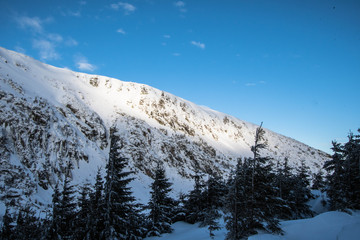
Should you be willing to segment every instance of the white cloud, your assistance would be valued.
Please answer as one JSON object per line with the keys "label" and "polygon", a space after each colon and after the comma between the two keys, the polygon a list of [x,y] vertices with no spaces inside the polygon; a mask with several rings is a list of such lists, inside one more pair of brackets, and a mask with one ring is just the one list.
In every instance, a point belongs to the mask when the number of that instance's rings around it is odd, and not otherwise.
{"label": "white cloud", "polygon": [[69,47],[73,46],[77,46],[78,44],[78,42],[74,39],[70,37],[66,40],[65,45],[67,46],[71,46]]}
{"label": "white cloud", "polygon": [[180,56],[182,54],[178,53],[173,53],[172,55],[176,57]]}
{"label": "white cloud", "polygon": [[168,39],[172,37],[169,35],[163,35],[163,37]]}
{"label": "white cloud", "polygon": [[91,71],[91,72],[95,70],[97,67],[94,65],[88,62],[87,58],[86,58],[83,56],[76,56],[75,59],[75,64],[78,69],[82,71]]}
{"label": "white cloud", "polygon": [[245,86],[249,87],[256,86],[256,83],[246,83]]}
{"label": "white cloud", "polygon": [[124,12],[125,10],[125,14],[129,14],[134,12],[136,9],[137,8],[133,5],[129,3],[121,2],[117,2],[119,3],[114,3],[109,6],[114,10],[119,10],[121,8]]}
{"label": "white cloud", "polygon": [[88,3],[85,1],[80,1],[79,4],[82,5],[86,5]]}
{"label": "white cloud", "polygon": [[184,12],[183,13],[187,12],[187,9],[185,7],[185,2],[181,1],[176,1],[175,3],[174,1],[174,6],[178,8],[180,12]]}
{"label": "white cloud", "polygon": [[43,22],[40,18],[36,17],[31,18],[29,17],[24,16],[20,17],[17,17],[16,20],[20,27],[25,29],[29,29],[35,32],[40,33],[43,31],[43,25],[42,27]]}
{"label": "white cloud", "polygon": [[33,46],[34,48],[39,50],[39,52],[41,60],[55,60],[60,58],[60,56],[57,52],[55,48],[55,46],[53,42],[43,39],[34,39],[33,42]]}
{"label": "white cloud", "polygon": [[121,28],[119,28],[119,30],[118,28],[116,32],[124,35],[127,33]]}
{"label": "white cloud", "polygon": [[174,2],[174,4],[175,6],[180,8],[185,7],[185,2],[181,1],[176,1],[178,2]]}
{"label": "white cloud", "polygon": [[81,17],[81,12],[79,11],[68,11],[68,15],[70,16],[77,17]]}
{"label": "white cloud", "polygon": [[202,49],[205,49],[205,44],[203,43],[198,42],[194,41],[191,41],[191,44]]}
{"label": "white cloud", "polygon": [[53,33],[51,33],[47,35],[47,37],[50,41],[59,43],[63,41],[63,39],[61,35],[55,33],[55,34]]}

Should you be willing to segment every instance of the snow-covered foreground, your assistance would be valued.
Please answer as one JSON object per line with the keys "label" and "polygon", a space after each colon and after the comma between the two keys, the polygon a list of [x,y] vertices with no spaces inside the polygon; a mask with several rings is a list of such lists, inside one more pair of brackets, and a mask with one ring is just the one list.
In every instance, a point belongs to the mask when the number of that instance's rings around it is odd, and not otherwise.
{"label": "snow-covered foreground", "polygon": [[[284,231],[284,235],[261,234],[249,237],[249,240],[303,240],[356,240],[360,239],[360,212],[355,212],[351,215],[343,212],[325,212],[313,218],[298,220],[287,221],[281,222],[281,226]],[[200,240],[211,239],[209,236],[209,232],[206,227],[204,228],[199,228],[197,223],[193,225],[182,222],[173,223],[174,232],[171,234],[165,234],[160,237],[145,238],[148,240],[162,239],[171,240],[189,240],[193,239]],[[215,240],[224,240],[226,235],[226,230],[224,227],[224,223],[221,224],[223,228],[219,231],[215,231]]]}

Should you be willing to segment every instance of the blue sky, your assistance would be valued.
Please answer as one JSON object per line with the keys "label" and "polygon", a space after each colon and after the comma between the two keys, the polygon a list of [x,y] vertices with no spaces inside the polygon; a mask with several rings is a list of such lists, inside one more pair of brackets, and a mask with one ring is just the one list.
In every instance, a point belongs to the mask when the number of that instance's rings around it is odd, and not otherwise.
{"label": "blue sky", "polygon": [[356,131],[360,126],[360,0],[200,0],[174,1],[170,0],[76,1],[0,0],[0,46],[24,53],[49,64],[74,70],[108,76],[123,80],[147,84],[191,101],[257,124],[263,121],[265,127],[330,153],[331,140],[344,141],[349,130]]}

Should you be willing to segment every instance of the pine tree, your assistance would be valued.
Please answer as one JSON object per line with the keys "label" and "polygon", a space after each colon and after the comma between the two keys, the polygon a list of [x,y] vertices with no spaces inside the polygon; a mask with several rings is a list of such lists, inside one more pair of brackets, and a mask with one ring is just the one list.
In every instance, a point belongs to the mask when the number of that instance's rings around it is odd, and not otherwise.
{"label": "pine tree", "polygon": [[323,169],[319,169],[319,171],[315,174],[313,176],[313,183],[311,188],[315,190],[320,190],[322,191],[324,189],[325,185],[325,181],[323,175],[324,174],[322,170]]}
{"label": "pine tree", "polygon": [[327,182],[327,194],[329,198],[330,208],[332,210],[341,210],[346,211],[346,209],[360,209],[360,135],[354,135],[351,131],[348,137],[348,142],[342,145],[334,141],[332,149],[334,153],[331,160],[325,162],[324,167],[328,171]]}
{"label": "pine tree", "polygon": [[249,216],[248,207],[250,201],[249,197],[251,190],[251,176],[250,159],[245,158],[244,160],[238,159],[235,171],[229,179],[228,184],[229,188],[226,200],[227,204],[226,206],[227,214],[225,217],[226,223],[226,227],[228,231],[226,239],[230,240],[234,240],[239,239],[246,235],[244,231],[246,227],[247,219],[245,216]]}
{"label": "pine tree", "polygon": [[277,189],[274,185],[275,181],[275,175],[273,172],[273,165],[269,158],[260,156],[260,151],[266,147],[264,140],[264,136],[265,132],[260,124],[256,131],[255,144],[250,148],[253,153],[253,158],[245,160],[243,164],[239,163],[229,191],[229,195],[234,194],[234,199],[230,205],[230,216],[227,217],[227,227],[229,231],[226,239],[237,239],[254,234],[259,230],[263,230],[274,233],[282,233],[279,227],[279,223],[276,217],[276,213],[282,203],[277,196]]}
{"label": "pine tree", "polygon": [[3,219],[3,223],[0,235],[1,239],[11,239],[13,238],[14,230],[13,222],[14,220],[11,215],[9,211],[9,208],[6,208],[5,215],[4,213]]}
{"label": "pine tree", "polygon": [[70,173],[72,166],[70,162],[69,161],[63,184],[63,190],[61,194],[61,198],[59,207],[60,223],[59,235],[60,235],[62,239],[73,239],[74,237],[75,228],[74,227],[75,223],[76,211],[76,205],[74,193],[75,193],[74,187],[75,186],[71,185]]}
{"label": "pine tree", "polygon": [[[360,209],[360,135],[354,135],[351,131],[348,136],[348,141],[343,146],[343,151],[344,149],[343,155],[345,172],[344,177],[344,184],[346,188],[345,191],[345,196],[347,204],[347,208],[354,209]],[[358,131],[360,132],[360,128]]]}
{"label": "pine tree", "polygon": [[56,240],[61,238],[60,235],[61,216],[60,213],[60,206],[61,196],[59,190],[58,185],[57,183],[54,189],[54,192],[52,196],[52,214],[50,222],[50,227],[48,231],[48,234],[47,239],[56,239]]}
{"label": "pine tree", "polygon": [[35,240],[40,238],[42,234],[41,233],[40,224],[39,220],[35,215],[35,211],[31,209],[29,205],[24,206],[26,207],[20,209],[17,219],[17,222],[15,230],[16,235],[15,239],[20,240]]}
{"label": "pine tree", "polygon": [[332,149],[334,153],[331,160],[325,162],[324,167],[327,172],[328,170],[327,183],[327,193],[329,200],[330,210],[345,210],[346,208],[345,194],[344,192],[346,188],[345,183],[343,180],[345,173],[343,161],[343,147],[337,142],[333,141],[332,144],[333,145]]}
{"label": "pine tree", "polygon": [[202,175],[197,172],[196,173],[194,177],[195,184],[194,185],[194,189],[189,192],[189,193],[186,197],[184,203],[185,221],[189,223],[193,224],[197,222],[202,222],[204,219],[205,200],[203,192],[204,192],[204,186],[205,186],[202,179]]}
{"label": "pine tree", "polygon": [[104,184],[103,179],[101,173],[101,168],[99,168],[97,172],[95,186],[94,185],[94,190],[95,191],[90,194],[91,209],[90,218],[90,239],[100,239],[101,232],[103,231],[104,227],[104,197],[103,193],[104,189]]}
{"label": "pine tree", "polygon": [[174,230],[171,228],[173,213],[174,205],[174,201],[169,195],[172,189],[171,188],[172,185],[166,177],[164,168],[158,164],[155,174],[154,181],[151,185],[151,196],[148,205],[149,210],[150,208],[150,213],[148,217],[150,223],[149,230],[147,236],[159,236],[163,233],[170,233]]}
{"label": "pine tree", "polygon": [[219,211],[223,206],[223,202],[225,194],[225,186],[219,176],[215,174],[209,176],[206,185],[206,189],[204,193],[206,201],[206,205],[204,211],[204,219],[200,226],[208,226],[209,233],[211,238],[213,238],[214,234],[213,232],[220,229],[219,222],[218,224],[217,219],[221,217]]}
{"label": "pine tree", "polygon": [[78,200],[78,210],[75,223],[76,225],[76,232],[75,239],[85,240],[87,239],[91,239],[90,231],[92,223],[91,221],[91,217],[92,211],[90,198],[91,192],[90,188],[88,184],[84,184],[86,185],[82,186],[80,196]]}
{"label": "pine tree", "polygon": [[135,199],[132,195],[130,188],[128,185],[133,179],[128,176],[133,173],[125,170],[128,160],[120,156],[120,149],[119,145],[120,139],[116,132],[116,129],[112,128],[110,130],[110,136],[111,140],[109,158],[106,168],[106,179],[104,197],[104,229],[102,233],[102,239],[134,239],[142,237],[141,236],[137,236],[138,232],[130,231],[138,226],[131,226],[132,222],[131,219],[136,219],[137,212],[134,206]]}

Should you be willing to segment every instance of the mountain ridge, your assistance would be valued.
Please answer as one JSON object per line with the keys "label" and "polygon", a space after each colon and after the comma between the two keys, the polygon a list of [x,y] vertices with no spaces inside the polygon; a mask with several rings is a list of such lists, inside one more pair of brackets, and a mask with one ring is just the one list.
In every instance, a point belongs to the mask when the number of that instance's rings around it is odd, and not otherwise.
{"label": "mountain ridge", "polygon": [[[231,116],[188,101],[144,84],[125,82],[108,77],[75,72],[45,64],[26,56],[0,47],[0,104],[1,108],[0,127],[0,141],[1,173],[0,200],[8,204],[13,200],[17,203],[25,200],[45,204],[49,203],[52,187],[63,177],[66,161],[72,161],[75,167],[73,171],[73,181],[80,185],[87,181],[93,182],[98,167],[104,168],[109,150],[109,128],[115,125],[119,130],[123,144],[122,154],[129,159],[129,168],[136,172],[136,180],[133,184],[135,196],[144,203],[148,198],[147,188],[152,176],[152,170],[158,161],[163,162],[170,178],[174,183],[174,194],[190,189],[192,185],[191,175],[196,171],[207,173],[218,173],[226,177],[236,164],[237,158],[251,156],[251,149],[257,125],[243,121]],[[293,139],[289,138],[266,129],[265,137],[268,143],[268,149],[262,153],[280,162],[287,156],[292,167],[299,165],[301,160],[305,160],[313,173],[317,170],[329,156],[322,152]]]}

